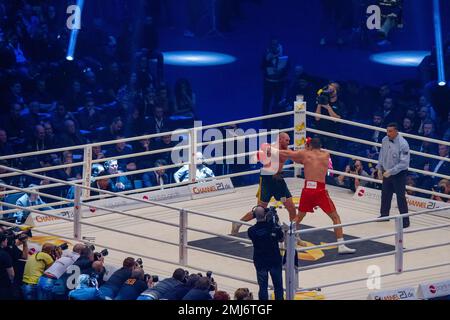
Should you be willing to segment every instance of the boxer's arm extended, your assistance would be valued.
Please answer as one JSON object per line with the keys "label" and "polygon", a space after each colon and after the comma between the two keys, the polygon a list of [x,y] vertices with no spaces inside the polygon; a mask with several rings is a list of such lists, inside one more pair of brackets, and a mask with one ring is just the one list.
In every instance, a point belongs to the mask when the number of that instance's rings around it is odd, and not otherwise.
{"label": "boxer's arm extended", "polygon": [[303,163],[304,159],[304,151],[302,150],[295,151],[289,150],[278,150],[280,156],[286,158],[288,158],[297,163]]}

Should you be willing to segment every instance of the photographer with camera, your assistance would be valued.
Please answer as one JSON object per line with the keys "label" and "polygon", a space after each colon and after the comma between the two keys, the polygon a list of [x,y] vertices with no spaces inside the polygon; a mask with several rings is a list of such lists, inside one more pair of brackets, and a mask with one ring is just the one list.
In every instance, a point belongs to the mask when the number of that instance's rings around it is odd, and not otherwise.
{"label": "photographer with camera", "polygon": [[[365,186],[368,184],[366,180],[362,180],[350,177],[345,176],[341,175],[337,179],[337,185],[342,187],[347,188],[355,192],[359,186]],[[362,164],[360,160],[353,160],[350,164],[346,166],[345,172],[348,173],[364,177],[370,177],[368,173],[364,169]]]}
{"label": "photographer with camera", "polygon": [[257,205],[253,210],[257,223],[248,229],[248,235],[253,244],[254,250],[253,259],[256,270],[259,287],[259,300],[268,300],[268,274],[270,274],[274,288],[276,300],[283,300],[282,264],[282,258],[280,253],[279,242],[284,241],[284,235],[282,230],[277,221],[277,216],[273,209],[267,209]]}
{"label": "photographer with camera", "polygon": [[0,300],[13,300],[13,284],[15,275],[13,265],[13,261],[11,257],[5,249],[8,241],[6,236],[2,233],[0,233]]}
{"label": "photographer with camera", "polygon": [[[333,118],[340,119],[344,108],[343,104],[338,99],[338,95],[340,88],[340,84],[333,82],[318,91],[317,104],[316,113],[325,115]],[[337,122],[320,118],[316,116],[315,119],[317,129],[326,132],[340,134],[341,132],[341,125]],[[320,135],[323,147],[329,150],[338,151],[339,148],[338,139]],[[333,163],[338,164],[337,160],[333,159]]]}
{"label": "photographer with camera", "polygon": [[132,276],[132,272],[139,267],[135,259],[131,257],[127,257],[123,262],[123,267],[113,273],[109,279],[99,289],[97,294],[97,298],[101,300],[114,300],[121,288],[124,283]]}
{"label": "photographer with camera", "polygon": [[25,300],[37,300],[37,286],[39,279],[44,273],[44,271],[50,267],[54,262],[56,260],[60,258],[62,252],[61,248],[54,245],[50,243],[44,243],[41,251],[34,254],[27,259],[24,270],[22,290],[23,294]]}
{"label": "photographer with camera", "polygon": [[209,292],[216,292],[217,289],[217,285],[212,277],[210,272],[208,272],[206,277],[200,277],[191,290],[184,296],[182,300],[199,301],[212,300],[213,296]]}
{"label": "photographer with camera", "polygon": [[84,244],[77,244],[73,247],[72,252],[67,252],[68,246],[67,244],[63,244],[61,248],[63,251],[62,256],[53,263],[50,267],[46,269],[44,273],[39,279],[37,287],[37,292],[38,300],[53,300],[53,289],[57,280],[66,273],[68,267],[74,264],[79,258],[81,253],[85,246]]}
{"label": "photographer with camera", "polygon": [[153,283],[151,275],[145,275],[143,268],[137,268],[132,271],[131,277],[125,281],[114,300],[136,300],[140,295],[143,292],[149,288],[153,287]]}
{"label": "photographer with camera", "polygon": [[186,271],[178,267],[173,273],[172,277],[164,279],[158,282],[157,284],[141,293],[137,300],[158,300],[168,293],[173,291],[178,285],[185,283],[186,279]]}
{"label": "photographer with camera", "polygon": [[[444,179],[442,179],[437,186],[433,186],[432,190],[435,192],[444,193],[442,194],[450,195],[450,180]],[[439,196],[433,195],[432,199],[437,201],[446,202],[450,202],[450,199],[448,198],[444,198]]]}
{"label": "photographer with camera", "polygon": [[192,289],[194,288],[197,282],[201,277],[199,274],[190,274],[189,276],[187,270],[186,273],[187,277],[185,282],[178,285],[171,291],[161,296],[160,299],[171,300],[182,300],[185,295]]}
{"label": "photographer with camera", "polygon": [[[25,264],[28,257],[28,238],[32,237],[32,233],[30,229],[24,231],[17,227],[4,228],[0,226],[0,231],[6,236],[7,240],[7,244],[5,250],[9,255],[13,261],[13,265],[15,276],[13,286],[13,295],[15,299],[22,300],[22,292],[21,288]],[[22,246],[22,249],[18,248]]]}

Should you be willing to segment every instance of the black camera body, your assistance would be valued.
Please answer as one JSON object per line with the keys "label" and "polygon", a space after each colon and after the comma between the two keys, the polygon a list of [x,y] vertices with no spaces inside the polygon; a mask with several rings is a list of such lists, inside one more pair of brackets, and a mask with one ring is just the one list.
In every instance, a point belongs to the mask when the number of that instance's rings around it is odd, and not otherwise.
{"label": "black camera body", "polygon": [[434,185],[432,188],[433,191],[436,192],[445,194],[446,189],[445,186],[441,185],[442,186],[438,185]]}
{"label": "black camera body", "polygon": [[7,244],[8,246],[12,246],[14,245],[16,240],[22,241],[32,237],[32,233],[31,229],[24,231],[18,227],[11,227],[3,231],[3,233],[6,236],[7,240]]}
{"label": "black camera body", "polygon": [[329,105],[331,98],[334,92],[334,91],[327,86],[325,86],[325,87],[319,90],[316,102],[319,105]]}
{"label": "black camera body", "polygon": [[210,279],[210,284],[211,282],[210,286],[209,291],[214,291],[216,290],[214,278],[212,276],[212,271],[208,271],[207,270],[206,277]]}

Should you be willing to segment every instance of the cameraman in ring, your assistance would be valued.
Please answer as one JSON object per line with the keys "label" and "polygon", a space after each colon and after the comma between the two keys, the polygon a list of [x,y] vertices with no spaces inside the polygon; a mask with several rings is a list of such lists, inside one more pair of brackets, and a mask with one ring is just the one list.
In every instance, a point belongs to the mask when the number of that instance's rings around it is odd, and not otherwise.
{"label": "cameraman in ring", "polygon": [[254,250],[253,259],[257,275],[257,279],[259,287],[259,300],[268,300],[268,274],[270,273],[275,293],[275,300],[283,300],[282,263],[282,258],[280,253],[279,242],[284,241],[284,234],[279,224],[279,220],[277,215],[273,208],[268,209],[257,205],[253,210],[257,223],[248,229],[248,235],[253,243]]}

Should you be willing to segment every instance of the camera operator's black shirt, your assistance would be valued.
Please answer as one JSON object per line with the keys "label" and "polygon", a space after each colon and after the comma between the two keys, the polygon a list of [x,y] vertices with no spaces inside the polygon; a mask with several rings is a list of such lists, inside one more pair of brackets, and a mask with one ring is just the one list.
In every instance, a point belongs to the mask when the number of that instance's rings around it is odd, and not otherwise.
{"label": "camera operator's black shirt", "polygon": [[263,221],[264,222],[258,222],[253,226],[248,229],[248,237],[252,240],[254,248],[254,252],[253,256],[254,264],[256,268],[261,267],[273,267],[281,264],[282,260],[279,247],[279,241],[283,239],[284,234],[281,228],[272,228],[272,225],[267,222]]}
{"label": "camera operator's black shirt", "polygon": [[107,280],[103,286],[110,288],[114,291],[116,295],[120,290],[122,286],[131,276],[132,272],[130,268],[126,268],[122,267],[122,268],[114,272],[109,279]]}
{"label": "camera operator's black shirt", "polygon": [[[325,119],[320,119],[320,120],[316,122],[317,129],[322,131],[334,133],[339,133],[341,132],[341,128],[340,123]],[[340,116],[342,116],[342,109],[340,104],[340,100],[330,104],[334,112]],[[327,110],[323,108],[322,109],[322,115],[331,116]]]}
{"label": "camera operator's black shirt", "polygon": [[13,263],[12,259],[5,249],[0,249],[0,288],[8,288],[12,285],[7,272],[6,269],[13,267]]}
{"label": "camera operator's black shirt", "polygon": [[132,278],[128,279],[127,279],[120,289],[115,299],[116,300],[136,300],[142,292],[149,288],[146,282],[142,280]]}

